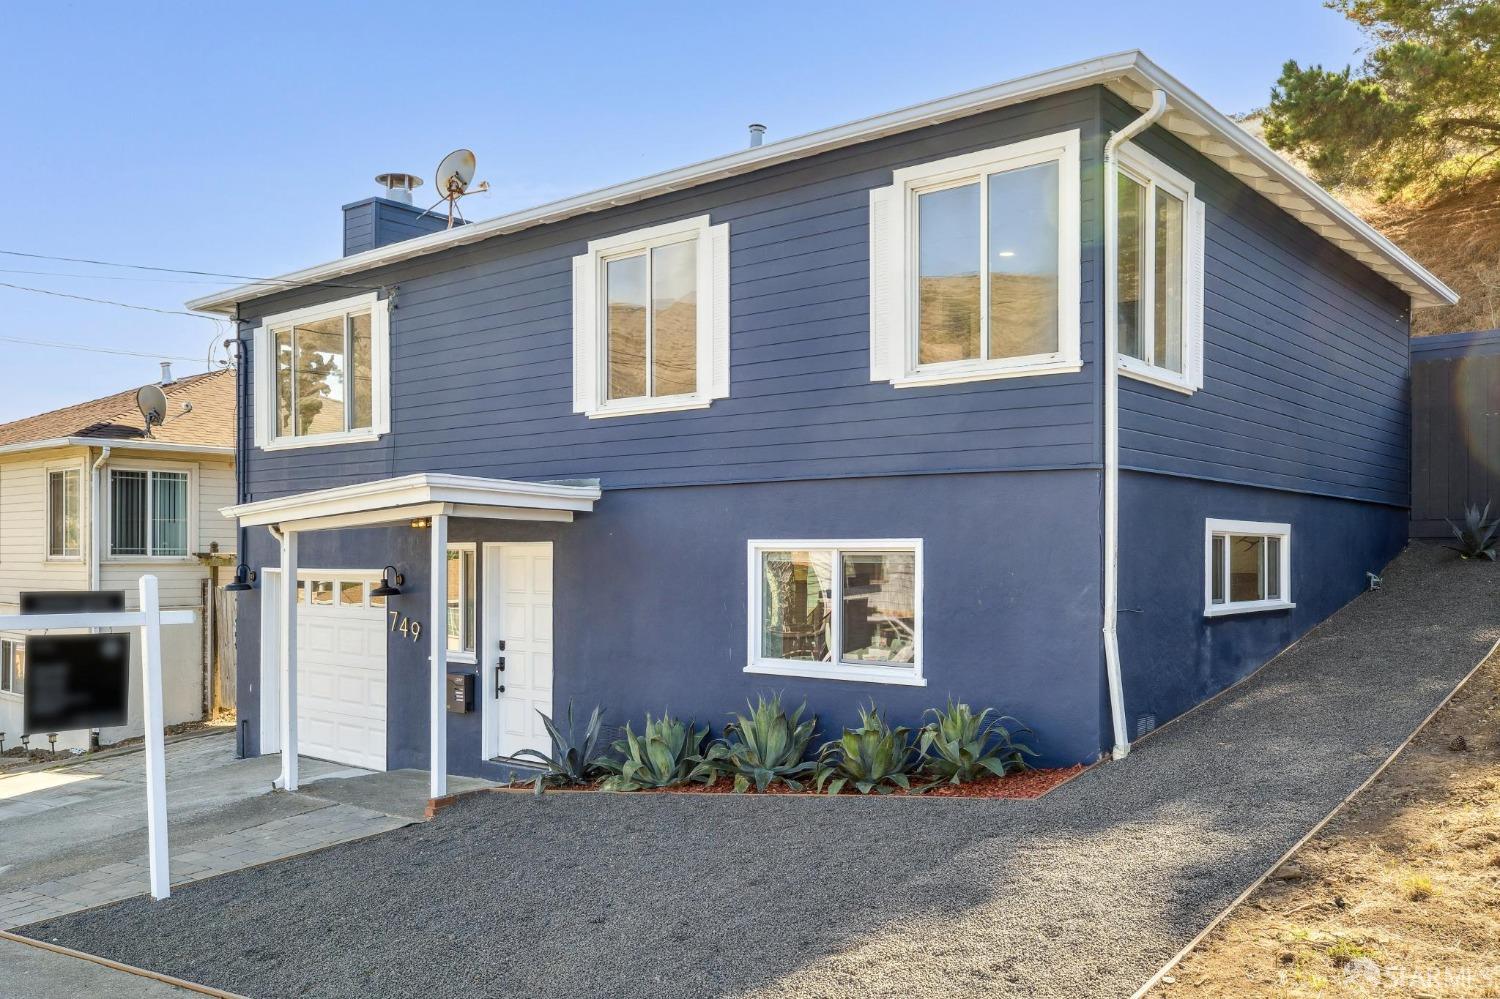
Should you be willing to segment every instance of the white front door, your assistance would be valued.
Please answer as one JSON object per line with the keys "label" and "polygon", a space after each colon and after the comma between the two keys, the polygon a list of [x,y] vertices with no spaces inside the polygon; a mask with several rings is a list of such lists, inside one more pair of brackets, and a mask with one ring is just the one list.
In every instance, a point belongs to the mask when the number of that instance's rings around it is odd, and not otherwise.
{"label": "white front door", "polygon": [[550,542],[485,544],[483,556],[483,648],[480,652],[485,758],[509,757],[526,748],[549,751],[550,741],[540,715],[552,716],[553,643],[552,546]]}
{"label": "white front door", "polygon": [[[386,769],[386,648],[385,611],[368,596],[375,579],[375,573],[322,573],[314,569],[299,572],[302,585],[298,608],[298,754],[375,770]],[[280,747],[279,573],[267,572],[262,583],[262,752],[278,752]]]}

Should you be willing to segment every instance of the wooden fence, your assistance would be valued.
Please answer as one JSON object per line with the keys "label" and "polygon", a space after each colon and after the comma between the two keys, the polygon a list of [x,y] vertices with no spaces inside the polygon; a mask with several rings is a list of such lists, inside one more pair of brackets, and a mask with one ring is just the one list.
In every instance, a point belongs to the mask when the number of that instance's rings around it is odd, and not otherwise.
{"label": "wooden fence", "polygon": [[1412,487],[1410,536],[1424,538],[1450,536],[1448,521],[1461,522],[1466,505],[1492,503],[1491,516],[1500,516],[1500,330],[1416,338],[1411,341],[1412,375]]}

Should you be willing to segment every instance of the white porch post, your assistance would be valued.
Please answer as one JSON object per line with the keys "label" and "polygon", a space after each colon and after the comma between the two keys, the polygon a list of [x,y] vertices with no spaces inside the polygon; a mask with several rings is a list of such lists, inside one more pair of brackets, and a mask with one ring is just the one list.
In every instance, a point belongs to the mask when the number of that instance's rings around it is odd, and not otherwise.
{"label": "white porch post", "polygon": [[446,797],[447,779],[446,696],[447,590],[447,555],[448,517],[445,513],[431,517],[431,562],[430,583],[431,599],[429,635],[430,647],[430,799]]}
{"label": "white porch post", "polygon": [[281,773],[279,784],[283,790],[294,791],[298,789],[297,662],[297,623],[298,599],[297,576],[297,532],[286,529],[281,538],[281,623],[280,634],[281,692],[280,704],[281,718]]}
{"label": "white porch post", "polygon": [[142,691],[148,825],[148,848],[151,894],[158,901],[170,895],[170,880],[165,776],[164,731],[161,649],[161,614],[159,604],[157,576],[148,574],[140,577],[138,588],[141,614],[143,686]]}

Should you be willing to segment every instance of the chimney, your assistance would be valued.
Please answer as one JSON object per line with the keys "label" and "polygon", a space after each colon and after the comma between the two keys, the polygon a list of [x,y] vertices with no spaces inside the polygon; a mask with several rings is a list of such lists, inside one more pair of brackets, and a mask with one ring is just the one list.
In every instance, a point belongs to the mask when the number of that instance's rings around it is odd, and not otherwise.
{"label": "chimney", "polygon": [[750,135],[749,142],[749,148],[761,147],[766,130],[766,125],[758,123],[753,123],[748,126]]}
{"label": "chimney", "polygon": [[159,385],[165,386],[173,384],[174,380],[171,369],[171,361],[161,361],[160,364],[161,372]]}
{"label": "chimney", "polygon": [[379,174],[375,179],[381,187],[381,194],[344,205],[343,248],[346,256],[444,229],[447,223],[446,212],[426,212],[413,205],[412,191],[422,185],[422,180],[414,175],[397,172]]}

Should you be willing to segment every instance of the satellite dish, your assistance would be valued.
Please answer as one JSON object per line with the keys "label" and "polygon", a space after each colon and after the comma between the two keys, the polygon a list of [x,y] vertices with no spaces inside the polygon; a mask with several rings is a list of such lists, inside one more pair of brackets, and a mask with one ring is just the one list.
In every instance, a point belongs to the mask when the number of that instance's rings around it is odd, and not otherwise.
{"label": "satellite dish", "polygon": [[428,213],[446,200],[448,207],[448,228],[453,228],[455,218],[463,222],[462,212],[458,210],[458,201],[467,194],[488,191],[488,182],[482,181],[474,190],[470,190],[477,164],[473,151],[461,148],[446,155],[437,167],[434,185],[440,194],[440,200],[428,209]]}
{"label": "satellite dish", "polygon": [[144,419],[146,437],[152,437],[152,427],[163,425],[167,411],[167,398],[161,387],[155,384],[148,384],[137,391],[137,404]]}

